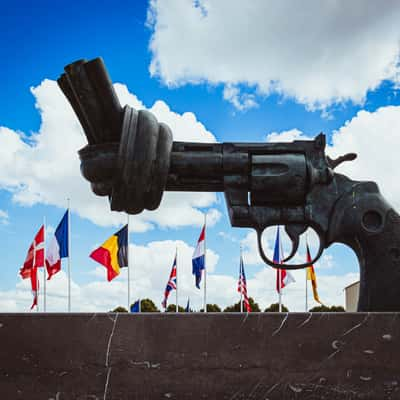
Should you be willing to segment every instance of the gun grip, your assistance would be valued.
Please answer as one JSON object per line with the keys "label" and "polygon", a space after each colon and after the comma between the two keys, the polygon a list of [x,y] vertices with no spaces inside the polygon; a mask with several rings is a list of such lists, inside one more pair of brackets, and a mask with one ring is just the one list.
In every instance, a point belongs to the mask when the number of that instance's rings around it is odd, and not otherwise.
{"label": "gun grip", "polygon": [[329,232],[329,243],[340,242],[349,245],[356,254],[359,261],[360,271],[360,289],[358,305],[358,311],[400,311],[400,217],[381,195],[377,186],[374,182],[352,182],[352,189],[343,195],[336,204]]}

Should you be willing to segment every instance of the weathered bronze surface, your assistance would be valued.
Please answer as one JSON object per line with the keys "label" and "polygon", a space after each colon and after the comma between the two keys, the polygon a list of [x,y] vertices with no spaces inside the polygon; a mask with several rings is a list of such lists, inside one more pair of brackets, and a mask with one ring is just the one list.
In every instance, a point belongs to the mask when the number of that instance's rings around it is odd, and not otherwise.
{"label": "weathered bronze surface", "polygon": [[[337,242],[350,246],[356,253],[360,266],[360,293],[358,309],[362,311],[400,311],[400,217],[381,195],[375,182],[357,182],[333,171],[340,162],[355,160],[356,155],[351,153],[333,160],[325,155],[325,136],[321,134],[311,141],[294,141],[290,143],[201,143],[173,142],[171,131],[167,125],[158,122],[150,112],[142,110],[138,111],[128,106],[121,107],[101,58],[87,62],[82,60],[67,66],[57,82],[70,102],[87,136],[88,145],[79,152],[82,174],[90,182],[94,194],[109,197],[111,209],[136,214],[146,209],[153,210],[159,206],[164,190],[177,191],[224,191],[232,226],[253,228],[257,232],[260,255],[268,265],[290,269],[303,268],[311,264],[286,264],[296,254],[300,236],[310,226],[316,231],[320,240],[319,249],[312,263],[319,259],[324,249]],[[282,266],[274,263],[264,253],[261,239],[263,231],[273,225],[284,225],[293,244],[292,251]]]}

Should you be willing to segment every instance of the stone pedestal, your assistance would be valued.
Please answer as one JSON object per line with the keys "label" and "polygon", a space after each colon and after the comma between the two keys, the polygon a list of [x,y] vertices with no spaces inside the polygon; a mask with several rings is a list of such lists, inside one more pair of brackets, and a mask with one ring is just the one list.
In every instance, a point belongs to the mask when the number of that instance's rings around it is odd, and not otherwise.
{"label": "stone pedestal", "polygon": [[400,319],[398,313],[303,313],[201,314],[197,313],[187,314],[114,314],[0,314],[0,398],[7,400],[19,399],[42,400],[87,399],[98,400],[193,399],[244,400],[293,399],[400,399]]}

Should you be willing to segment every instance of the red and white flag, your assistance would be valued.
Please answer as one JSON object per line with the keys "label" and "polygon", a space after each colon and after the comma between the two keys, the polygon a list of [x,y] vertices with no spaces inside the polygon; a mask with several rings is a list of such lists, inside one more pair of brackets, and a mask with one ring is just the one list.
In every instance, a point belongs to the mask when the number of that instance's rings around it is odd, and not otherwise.
{"label": "red and white flag", "polygon": [[240,258],[240,269],[238,285],[238,291],[243,297],[243,301],[247,312],[251,312],[251,308],[247,292],[247,283],[245,274],[244,270],[244,266],[242,256]]}
{"label": "red and white flag", "polygon": [[[276,289],[279,294],[283,288],[289,284],[295,281],[294,277],[290,273],[290,272],[285,269],[276,269],[277,274],[276,279]],[[281,264],[283,259],[280,238],[279,225],[277,231],[274,249],[274,253],[273,260],[276,264]]]}
{"label": "red and white flag", "polygon": [[44,225],[42,225],[29,248],[25,261],[22,268],[20,270],[20,274],[23,279],[31,278],[31,286],[33,297],[33,302],[31,308],[32,309],[37,306],[38,296],[38,290],[39,288],[37,276],[37,267],[44,267]]}

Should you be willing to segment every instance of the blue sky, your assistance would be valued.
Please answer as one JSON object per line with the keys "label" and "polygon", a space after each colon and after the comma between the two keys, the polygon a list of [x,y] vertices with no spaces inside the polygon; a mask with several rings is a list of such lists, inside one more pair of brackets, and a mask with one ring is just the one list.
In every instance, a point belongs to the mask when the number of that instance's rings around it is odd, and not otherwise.
{"label": "blue sky", "polygon": [[[178,140],[265,141],[271,133],[283,138],[312,137],[321,131],[326,133],[332,154],[357,151],[360,159],[342,170],[353,178],[376,180],[384,193],[395,206],[400,202],[400,192],[393,188],[396,177],[393,172],[397,155],[393,150],[399,142],[398,45],[400,34],[395,22],[400,11],[395,2],[385,11],[377,11],[371,1],[355,22],[353,12],[361,3],[349,5],[344,2],[335,10],[309,3],[301,10],[291,8],[288,2],[267,5],[262,1],[246,6],[242,3],[178,0],[167,5],[157,1],[113,2],[109,1],[61,2],[39,1],[2,4],[0,46],[0,156],[0,233],[3,259],[0,286],[0,311],[27,311],[31,301],[28,283],[20,280],[18,272],[35,233],[45,217],[51,232],[62,216],[68,195],[72,203],[73,307],[75,311],[105,311],[126,301],[126,272],[110,284],[105,281],[105,270],[88,258],[88,253],[119,228],[125,217],[112,215],[107,204],[94,196],[79,174],[76,146],[83,139],[74,117],[54,83],[67,64],[81,58],[103,57],[112,80],[121,84],[117,91],[122,102],[151,109],[159,119],[170,123]],[[237,300],[236,286],[240,243],[243,245],[250,293],[265,307],[277,299],[274,290],[274,273],[257,258],[252,231],[230,228],[223,195],[194,195],[169,197],[158,213],[132,218],[131,247],[133,297],[150,297],[160,305],[177,241],[180,249],[181,281],[180,302],[183,306],[190,295],[195,307],[200,307],[201,297],[194,287],[190,271],[190,256],[200,231],[201,212],[210,211],[211,221],[207,234],[210,263],[209,301],[227,305]],[[327,250],[317,269],[321,296],[329,304],[343,303],[343,287],[357,279],[358,267],[354,254],[341,244]],[[62,273],[49,283],[48,308],[53,311],[66,311],[66,280]],[[297,282],[285,290],[285,301],[293,311],[304,311],[304,273],[297,272]],[[317,16],[326,24],[303,24]],[[376,24],[368,24],[372,14]]]}

